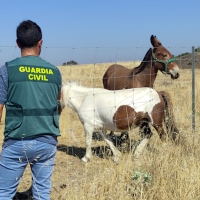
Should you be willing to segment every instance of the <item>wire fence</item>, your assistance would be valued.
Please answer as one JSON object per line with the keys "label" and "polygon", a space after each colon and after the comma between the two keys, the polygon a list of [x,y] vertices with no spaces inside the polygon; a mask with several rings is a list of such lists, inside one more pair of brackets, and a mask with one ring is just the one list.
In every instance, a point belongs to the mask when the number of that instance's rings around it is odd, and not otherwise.
{"label": "wire fence", "polygon": [[[144,56],[146,51],[148,50],[148,47],[57,47],[43,46],[40,56],[45,59],[51,63],[56,65],[61,66],[69,61],[76,61],[79,65],[75,66],[73,65],[60,67],[61,71],[63,75],[63,80],[75,78],[71,73],[74,71],[73,68],[83,68],[81,71],[86,73],[84,68],[87,66],[89,74],[85,76],[80,72],[80,74],[76,73],[76,76],[79,77],[79,81],[82,80],[82,81],[93,80],[93,84],[89,86],[101,87],[102,85],[101,81],[103,73],[112,63],[125,63],[124,65],[129,68],[137,66]],[[200,67],[200,52],[194,52],[194,55],[191,55],[192,51],[191,47],[168,47],[168,49],[174,56],[178,56],[177,59],[178,64],[181,70],[187,69],[188,71],[192,70],[192,64],[197,71]],[[16,46],[0,46],[0,66],[4,64],[8,61],[20,56],[20,49]],[[187,80],[182,81],[183,84],[191,81],[189,80],[194,80],[195,76],[194,72],[190,71],[193,73]],[[165,80],[163,76],[161,80],[157,79],[157,85],[160,81],[165,83],[163,88],[165,91],[168,79]],[[179,81],[183,80],[182,72]],[[65,78],[65,73],[68,73],[69,77]],[[191,95],[194,97],[194,87]],[[192,56],[194,56],[194,64],[192,60]],[[192,81],[191,83],[191,88],[192,90]],[[96,68],[102,68],[100,70]],[[88,67],[90,65],[90,70]],[[161,83],[162,87],[164,85]],[[98,85],[98,81],[100,82]],[[176,87],[176,85],[173,86]]]}
{"label": "wire fence", "polygon": [[[58,66],[59,70],[61,71],[63,82],[74,81],[84,86],[94,88],[103,88],[103,75],[110,65],[117,63],[117,64],[121,64],[129,69],[132,69],[138,66],[149,48],[145,47],[84,47],[80,48],[60,47],[43,47],[41,54],[42,58]],[[198,94],[200,89],[200,82],[197,78],[200,74],[200,53],[195,51],[190,47],[184,47],[176,48],[167,48],[176,56],[180,55],[176,61],[180,69],[180,77],[174,81],[169,75],[165,75],[159,71],[154,84],[154,88],[158,91],[165,91],[170,93],[172,100],[174,113],[177,126],[180,132],[180,136],[187,140],[191,140],[191,132],[193,141],[194,143],[199,136],[200,126],[198,122],[200,119],[199,95],[195,96],[194,94]],[[60,126],[61,136],[59,140],[58,150],[65,156],[65,154],[72,155],[83,156],[82,148],[85,148],[85,141],[84,130],[79,118],[75,112],[69,108],[65,108],[60,118]],[[0,46],[0,65],[2,65],[6,62],[20,56],[20,50],[15,46]],[[53,185],[53,197],[58,196],[59,189],[65,185],[66,179],[61,180],[61,176],[56,171],[54,176]],[[30,185],[30,179],[27,184],[27,179],[29,179],[30,172],[27,172],[27,176],[21,181],[25,184],[21,186],[22,190],[27,189],[24,185]],[[63,158],[58,157],[56,170],[62,169],[63,173],[65,171],[62,167]],[[72,60],[78,62],[78,65],[71,65],[63,66],[63,63]],[[3,123],[0,130],[3,131],[4,123]],[[155,132],[154,137],[158,137]],[[68,177],[68,179],[72,180],[72,177]],[[72,172],[67,171],[68,175]],[[133,132],[133,134],[138,131]]]}
{"label": "wire fence", "polygon": [[[62,74],[63,80],[64,81],[70,80],[77,81],[82,84],[89,87],[103,87],[102,78],[105,72],[110,65],[114,63],[122,64],[126,67],[130,69],[135,67],[139,65],[140,61],[144,58],[145,53],[148,49],[148,47],[75,47],[42,47],[41,57],[58,66]],[[183,88],[187,85],[188,94],[190,94],[192,98],[188,98],[188,103],[192,105],[192,108],[188,109],[188,114],[189,112],[191,117],[188,120],[192,119],[192,128],[194,132],[195,126],[195,121],[194,116],[197,115],[198,117],[198,112],[194,113],[195,107],[194,103],[196,98],[195,95],[195,90],[198,90],[198,82],[195,82],[195,77],[199,70],[200,66],[200,53],[195,51],[192,53],[192,47],[168,47],[169,51],[176,56],[178,56],[176,60],[181,71],[179,79],[172,81],[169,76],[163,76],[159,74],[155,82],[154,87],[159,90],[170,91],[174,97],[180,99],[180,95],[178,95],[179,90],[177,90],[178,85]],[[20,56],[20,52],[17,46],[0,46],[0,65],[5,64],[5,62]],[[73,65],[61,66],[67,62],[72,60],[77,62],[79,65]],[[180,93],[184,92],[181,89]],[[181,105],[178,103],[179,107]]]}
{"label": "wire fence", "polygon": [[[81,64],[88,64],[118,62],[122,62],[142,60],[146,52],[150,47],[57,47],[43,46],[40,57],[47,60],[51,63],[57,66],[59,66],[68,61],[73,60]],[[7,61],[11,60],[17,57],[20,57],[20,49],[16,46],[0,46],[0,50],[1,54],[0,61],[0,65],[3,65]],[[186,53],[187,52],[191,53],[191,47],[168,47],[169,51],[175,56]]]}

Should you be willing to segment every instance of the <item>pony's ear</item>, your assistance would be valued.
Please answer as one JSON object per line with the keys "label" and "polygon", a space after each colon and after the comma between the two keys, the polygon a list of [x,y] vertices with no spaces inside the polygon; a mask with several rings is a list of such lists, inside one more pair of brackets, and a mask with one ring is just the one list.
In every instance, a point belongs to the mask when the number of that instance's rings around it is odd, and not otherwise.
{"label": "pony's ear", "polygon": [[151,43],[153,47],[158,47],[162,46],[162,43],[155,37],[157,36],[152,35],[150,38]]}

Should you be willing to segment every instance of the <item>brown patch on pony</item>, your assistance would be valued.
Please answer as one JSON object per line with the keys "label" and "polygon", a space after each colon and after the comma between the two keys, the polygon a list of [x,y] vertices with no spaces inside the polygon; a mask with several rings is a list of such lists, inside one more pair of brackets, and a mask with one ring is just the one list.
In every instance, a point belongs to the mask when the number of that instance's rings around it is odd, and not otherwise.
{"label": "brown patch on pony", "polygon": [[148,114],[148,113],[141,112],[137,112],[131,107],[127,105],[123,105],[118,108],[113,117],[113,121],[117,128],[121,130],[128,130],[138,126],[143,122],[150,122],[151,120]]}
{"label": "brown patch on pony", "polygon": [[[175,119],[173,112],[173,106],[171,100],[170,94],[164,91],[159,91],[158,93],[160,100],[160,102],[153,107],[152,114],[153,122],[153,126],[157,131],[161,140],[164,141],[166,141],[167,137],[171,138],[174,142],[178,143],[179,141],[179,131],[176,126]],[[163,122],[163,118],[166,126],[167,134],[166,133],[163,128],[162,124]]]}
{"label": "brown patch on pony", "polygon": [[159,98],[160,98],[160,102],[153,107],[152,114],[153,122],[153,126],[157,131],[161,140],[164,141],[166,141],[166,134],[164,130],[162,125],[164,117],[165,107],[165,103],[161,93],[158,92]]}
{"label": "brown patch on pony", "polygon": [[162,97],[164,101],[165,105],[165,113],[164,113],[165,115],[164,120],[166,127],[166,129],[168,137],[172,138],[173,141],[177,143],[179,142],[179,131],[176,125],[176,122],[175,117],[173,111],[173,106],[170,94],[164,91],[159,91],[158,93],[160,97]]}

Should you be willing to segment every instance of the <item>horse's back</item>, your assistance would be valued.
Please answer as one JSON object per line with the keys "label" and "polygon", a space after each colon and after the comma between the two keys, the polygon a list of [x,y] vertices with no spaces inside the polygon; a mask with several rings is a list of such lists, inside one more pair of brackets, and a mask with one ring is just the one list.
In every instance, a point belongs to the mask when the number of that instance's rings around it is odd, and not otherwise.
{"label": "horse's back", "polygon": [[[126,84],[128,78],[130,77],[131,73],[132,70],[125,67],[121,65],[117,64],[113,64],[108,68],[103,77],[103,84],[105,89],[113,90],[116,89],[123,89]],[[123,86],[121,87],[117,85],[122,84]]]}

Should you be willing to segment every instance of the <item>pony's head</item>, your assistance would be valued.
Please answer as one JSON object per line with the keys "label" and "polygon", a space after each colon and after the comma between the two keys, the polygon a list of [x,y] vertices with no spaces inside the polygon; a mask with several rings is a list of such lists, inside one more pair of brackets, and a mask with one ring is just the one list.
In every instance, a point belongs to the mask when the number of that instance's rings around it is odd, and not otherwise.
{"label": "pony's head", "polygon": [[62,86],[60,94],[59,92],[58,103],[58,111],[60,115],[62,111],[65,107],[66,106],[63,95],[63,84]]}
{"label": "pony's head", "polygon": [[71,108],[70,104],[71,106],[70,102],[72,98],[73,99],[76,97],[70,96],[70,92],[74,90],[76,88],[80,88],[78,89],[82,88],[82,86],[76,82],[74,81],[68,81],[64,83],[63,82],[61,90],[59,103],[60,103],[61,110],[65,108],[68,104]]}

